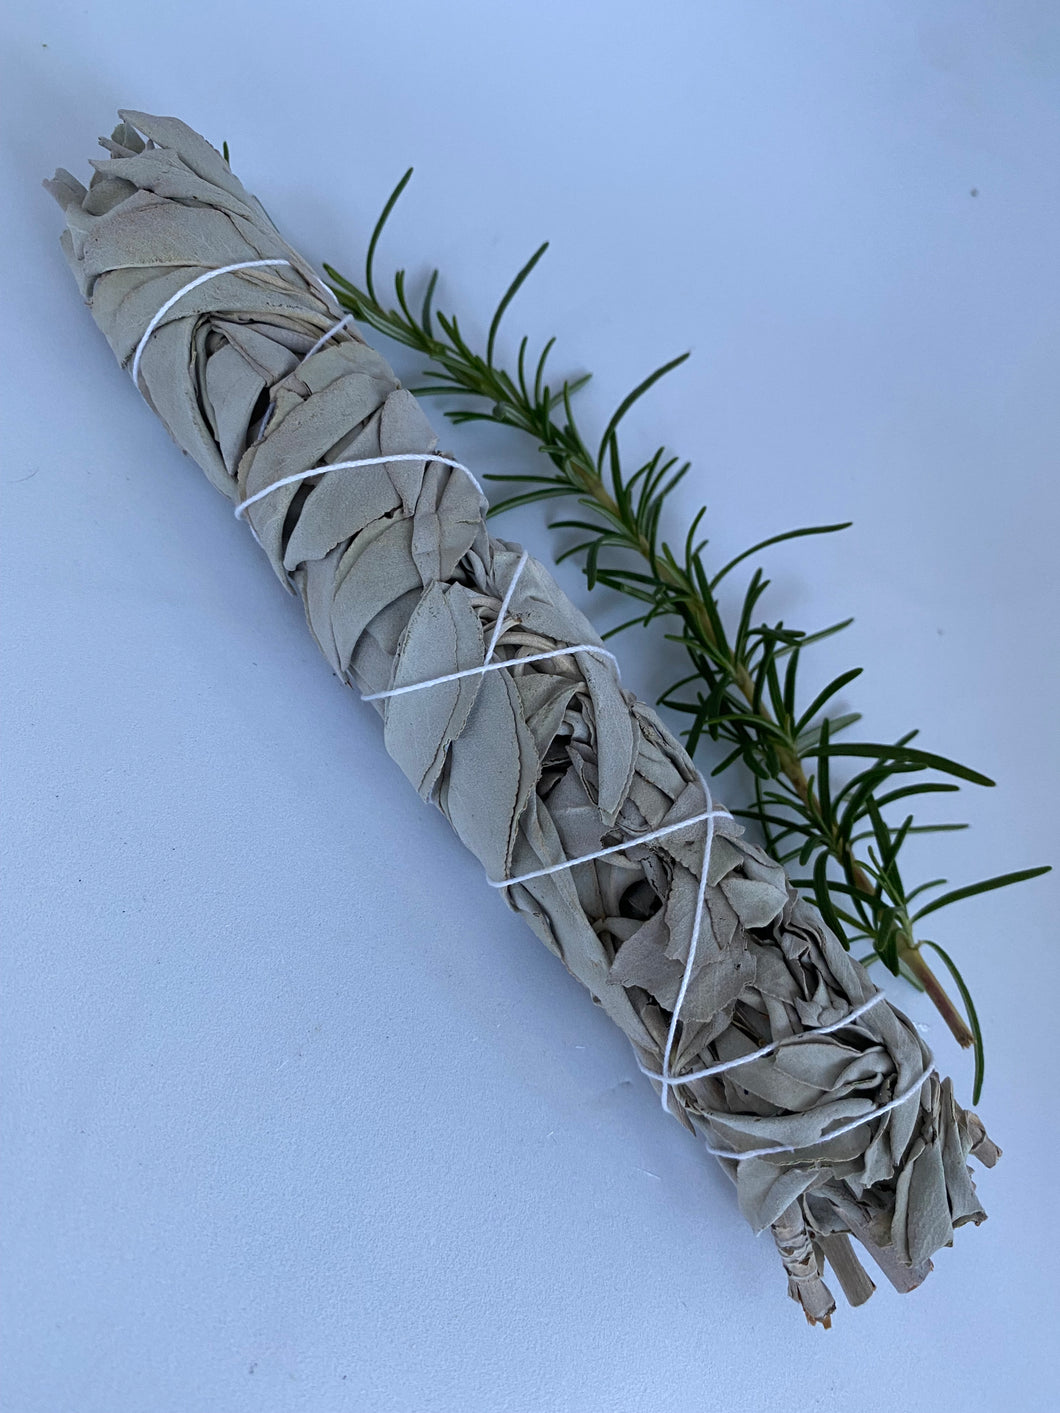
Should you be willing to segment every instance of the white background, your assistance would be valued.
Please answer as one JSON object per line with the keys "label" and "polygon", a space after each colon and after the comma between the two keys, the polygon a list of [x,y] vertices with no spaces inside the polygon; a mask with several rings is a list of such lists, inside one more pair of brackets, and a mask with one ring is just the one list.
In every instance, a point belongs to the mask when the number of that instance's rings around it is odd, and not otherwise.
{"label": "white background", "polygon": [[[853,518],[852,531],[773,552],[770,616],[810,628],[853,612],[857,624],[820,654],[817,675],[865,664],[848,696],[877,740],[920,726],[924,743],[992,774],[999,787],[961,793],[954,815],[974,828],[909,850],[910,870],[954,883],[1056,859],[1058,184],[1060,30],[1050,2],[699,3],[199,3],[163,7],[39,0],[6,17],[3,176],[5,813],[4,1413],[237,1413],[249,1410],[637,1413],[641,1410],[1041,1410],[1055,1405],[1043,1338],[1055,1316],[1057,885],[1049,878],[952,909],[933,934],[958,957],[980,1002],[989,1050],[982,1114],[1006,1157],[981,1183],[990,1222],[962,1232],[921,1291],[839,1311],[834,1331],[809,1330],[787,1295],[769,1239],[750,1236],[725,1178],[660,1108],[620,1035],[522,925],[383,753],[376,716],[338,686],[245,530],[148,413],[81,305],[58,248],[60,215],[38,184],[59,163],[82,176],[118,105],[178,115],[232,151],[232,166],[304,253],[359,275],[370,224],[407,164],[418,168],[382,250],[382,269],[443,267],[440,299],[479,338],[509,277],[543,237],[553,249],[509,316],[507,355],[521,333],[559,336],[558,367],[596,373],[582,406],[592,428],[645,372],[685,347],[695,354],[629,421],[630,456],[664,441],[696,462],[670,513],[675,536],[705,498],[715,560],[796,524]],[[626,681],[652,699],[683,666],[658,629],[619,640]],[[535,452],[510,437],[467,429],[442,438],[480,471],[529,468]],[[893,984],[968,1100],[972,1067],[909,988]],[[548,561],[557,542],[537,510],[498,523]],[[602,626],[624,607],[585,590],[573,564],[561,578]]]}

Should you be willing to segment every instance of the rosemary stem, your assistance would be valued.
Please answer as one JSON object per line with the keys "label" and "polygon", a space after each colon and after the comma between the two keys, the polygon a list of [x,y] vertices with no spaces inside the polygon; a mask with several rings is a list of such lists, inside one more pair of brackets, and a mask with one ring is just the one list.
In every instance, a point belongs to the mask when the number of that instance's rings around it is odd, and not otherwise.
{"label": "rosemary stem", "polygon": [[969,1028],[949,997],[940,981],[924,958],[916,942],[905,939],[899,945],[899,958],[921,984],[961,1048],[971,1048],[974,1043],[974,1038]]}

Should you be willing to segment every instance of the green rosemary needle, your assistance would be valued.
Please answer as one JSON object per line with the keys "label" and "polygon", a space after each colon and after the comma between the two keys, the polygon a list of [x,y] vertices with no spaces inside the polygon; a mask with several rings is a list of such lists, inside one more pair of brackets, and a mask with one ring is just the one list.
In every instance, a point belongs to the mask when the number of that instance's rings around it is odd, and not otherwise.
{"label": "green rosemary needle", "polygon": [[[784,540],[845,530],[847,524],[816,525],[771,536],[711,572],[702,557],[708,541],[698,538],[706,507],[695,516],[677,553],[659,534],[666,499],[691,466],[661,448],[629,474],[622,465],[618,431],[624,416],[648,390],[689,356],[683,353],[650,374],[618,405],[593,451],[578,428],[571,401],[590,375],[550,385],[545,378],[554,338],[531,360],[528,337],[521,340],[514,374],[497,364],[496,339],[506,310],[547,249],[542,244],[510,283],[490,323],[484,356],[467,344],[456,318],[433,311],[439,271],[432,272],[417,313],[410,306],[403,269],[393,276],[397,309],[380,303],[374,284],[374,257],[387,220],[413,172],[408,170],[389,198],[368,242],[363,290],[325,264],[337,298],[355,318],[430,359],[429,384],[413,390],[420,396],[473,397],[446,412],[454,423],[487,420],[531,435],[552,466],[535,474],[493,474],[487,478],[520,487],[492,507],[491,514],[535,501],[573,498],[583,513],[553,522],[553,528],[582,537],[556,558],[581,557],[589,586],[603,584],[637,602],[637,613],[606,636],[665,617],[677,621],[677,631],[667,635],[686,649],[692,670],[661,694],[660,704],[690,719],[684,734],[691,754],[705,735],[729,748],[714,776],[741,760],[754,779],[754,800],[735,813],[756,823],[776,860],[804,872],[792,881],[811,898],[845,947],[868,942],[867,965],[877,960],[927,993],[960,1045],[975,1048],[974,1103],[980,1097],[984,1073],[984,1040],[971,994],[950,953],[920,933],[922,920],[955,902],[1046,873],[1048,866],[1019,870],[946,891],[945,878],[907,888],[898,864],[902,845],[914,834],[965,828],[960,824],[916,824],[911,812],[892,825],[884,813],[918,796],[959,790],[955,779],[989,787],[993,782],[975,770],[912,745],[915,731],[888,745],[843,738],[860,714],[827,715],[828,704],[862,672],[858,667],[842,673],[802,706],[798,674],[805,649],[850,625],[850,618],[813,633],[755,619],[769,582],[758,567],[750,576],[735,623],[722,619],[718,587],[743,561]],[[953,979],[964,1016],[928,962],[924,949],[934,952]],[[867,762],[840,785],[832,779],[833,762]]]}

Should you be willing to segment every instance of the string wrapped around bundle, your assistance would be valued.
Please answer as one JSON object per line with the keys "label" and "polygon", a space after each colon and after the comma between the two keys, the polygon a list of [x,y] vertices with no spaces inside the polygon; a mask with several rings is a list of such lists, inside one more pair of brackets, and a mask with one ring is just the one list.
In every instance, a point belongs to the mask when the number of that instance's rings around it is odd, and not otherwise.
{"label": "string wrapped around bundle", "polygon": [[47,185],[65,210],[64,249],[93,316],[151,408],[251,528],[285,590],[301,596],[310,630],[336,674],[380,712],[386,748],[425,801],[435,803],[508,901],[623,1031],[666,1108],[716,1156],[734,1182],[741,1210],[755,1232],[771,1229],[793,1295],[812,1322],[828,1323],[835,1303],[823,1277],[826,1262],[853,1304],[874,1290],[849,1241],[853,1234],[900,1291],[915,1288],[959,1225],[984,1219],[966,1159],[992,1166],[998,1154],[975,1114],[960,1107],[915,1026],[887,1002],[785,875],[714,800],[687,753],[652,710],[622,687],[614,657],[540,563],[485,528],[486,499],[470,471],[443,454],[419,405],[336,305],[334,299],[207,142],[178,120],[125,111],[87,188],[62,169]]}

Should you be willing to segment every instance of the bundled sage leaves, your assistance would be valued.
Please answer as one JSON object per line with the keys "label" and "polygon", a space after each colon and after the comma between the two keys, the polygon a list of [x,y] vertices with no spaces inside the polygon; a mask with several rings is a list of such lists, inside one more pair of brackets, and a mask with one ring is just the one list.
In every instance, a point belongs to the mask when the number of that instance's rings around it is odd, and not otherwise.
{"label": "bundled sage leaves", "polygon": [[310,630],[338,677],[377,705],[387,749],[425,801],[435,803],[508,901],[625,1033],[668,1108],[722,1161],[753,1231],[771,1229],[792,1293],[812,1322],[828,1323],[835,1303],[823,1277],[826,1262],[853,1304],[873,1291],[849,1239],[855,1236],[899,1290],[913,1289],[958,1226],[984,1218],[966,1162],[970,1153],[989,1167],[999,1155],[975,1114],[960,1107],[913,1024],[883,999],[819,914],[710,795],[685,749],[650,709],[625,690],[599,636],[538,562],[486,530],[486,502],[473,476],[436,451],[436,438],[417,402],[347,320],[338,321],[332,298],[209,144],[178,120],[125,112],[87,189],[62,169],[48,185],[67,215],[62,244],[95,320],[168,431],[247,521],[285,589],[302,597]]}

